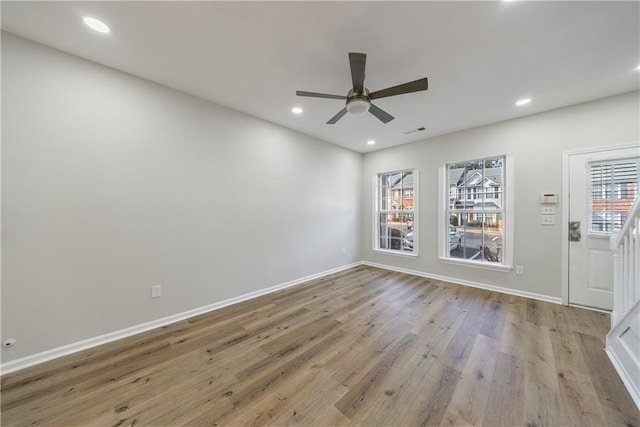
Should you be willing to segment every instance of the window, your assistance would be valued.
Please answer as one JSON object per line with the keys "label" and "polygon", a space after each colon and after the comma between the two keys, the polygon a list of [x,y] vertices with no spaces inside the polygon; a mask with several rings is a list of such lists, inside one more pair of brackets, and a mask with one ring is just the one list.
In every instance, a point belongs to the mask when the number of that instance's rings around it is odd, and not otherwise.
{"label": "window", "polygon": [[511,269],[511,231],[506,226],[510,221],[511,209],[508,203],[511,191],[505,186],[511,182],[507,180],[507,159],[504,155],[480,159],[446,164],[442,171],[443,181],[441,188],[441,209],[439,247],[442,261],[472,265],[501,270]]}
{"label": "window", "polygon": [[417,254],[417,239],[414,239],[417,229],[416,219],[417,171],[412,169],[378,174],[376,181],[376,185],[374,249],[403,254]]}
{"label": "window", "polygon": [[638,194],[638,188],[640,165],[640,158],[591,163],[589,167],[590,190],[589,215],[589,232],[607,234],[621,229]]}

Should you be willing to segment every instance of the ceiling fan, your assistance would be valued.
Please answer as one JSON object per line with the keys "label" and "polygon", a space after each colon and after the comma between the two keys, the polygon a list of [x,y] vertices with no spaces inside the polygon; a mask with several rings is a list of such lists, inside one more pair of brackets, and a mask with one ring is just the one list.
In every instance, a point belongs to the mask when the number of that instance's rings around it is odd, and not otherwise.
{"label": "ceiling fan", "polygon": [[349,90],[348,94],[345,96],[303,91],[296,91],[296,96],[302,96],[346,100],[346,106],[329,120],[325,124],[334,124],[344,116],[348,112],[352,114],[361,114],[368,111],[385,124],[394,119],[393,116],[371,103],[372,100],[408,93],[426,90],[428,89],[428,81],[426,77],[421,79],[380,90],[371,92],[364,86],[366,58],[366,54],[362,53],[349,52],[349,58],[353,88]]}

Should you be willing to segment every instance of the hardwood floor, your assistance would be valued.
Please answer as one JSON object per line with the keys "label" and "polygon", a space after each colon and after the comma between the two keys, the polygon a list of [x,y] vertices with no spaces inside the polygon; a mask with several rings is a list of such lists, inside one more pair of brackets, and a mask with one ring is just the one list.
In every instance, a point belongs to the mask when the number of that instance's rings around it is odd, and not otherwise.
{"label": "hardwood floor", "polygon": [[640,415],[603,351],[609,315],[490,292],[378,269],[361,266],[301,285],[17,372],[2,376],[2,425],[190,426],[211,425],[394,425],[579,426],[640,425]]}

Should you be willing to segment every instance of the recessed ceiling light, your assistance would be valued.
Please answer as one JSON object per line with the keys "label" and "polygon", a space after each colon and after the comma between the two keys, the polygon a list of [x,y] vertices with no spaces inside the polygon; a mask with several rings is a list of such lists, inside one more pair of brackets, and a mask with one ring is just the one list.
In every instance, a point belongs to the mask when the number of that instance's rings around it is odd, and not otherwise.
{"label": "recessed ceiling light", "polygon": [[368,140],[367,143],[369,145],[374,145],[376,143],[375,140]]}
{"label": "recessed ceiling light", "polygon": [[110,32],[110,30],[108,26],[103,22],[93,17],[89,16],[83,16],[82,19],[85,24],[89,27],[95,31],[105,34]]}
{"label": "recessed ceiling light", "polygon": [[302,108],[298,107],[293,107],[291,110],[292,113],[297,114],[301,114],[303,112]]}
{"label": "recessed ceiling light", "polygon": [[530,103],[533,100],[530,98],[523,98],[517,101],[516,101],[515,105],[518,106],[522,106]]}

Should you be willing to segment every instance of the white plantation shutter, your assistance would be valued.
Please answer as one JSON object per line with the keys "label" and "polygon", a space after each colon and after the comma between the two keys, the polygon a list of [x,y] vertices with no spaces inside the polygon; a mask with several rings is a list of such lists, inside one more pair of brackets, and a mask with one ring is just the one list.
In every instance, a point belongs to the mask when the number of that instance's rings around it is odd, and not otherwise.
{"label": "white plantation shutter", "polygon": [[590,170],[589,174],[590,180],[590,220],[589,231],[608,233],[620,230],[624,224],[628,213],[638,195],[638,186],[640,170],[640,159],[635,158],[616,161],[597,162],[590,164]]}

